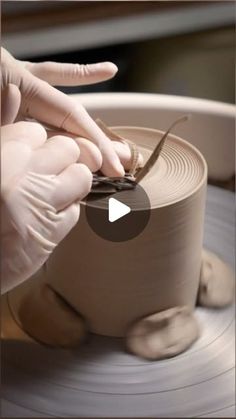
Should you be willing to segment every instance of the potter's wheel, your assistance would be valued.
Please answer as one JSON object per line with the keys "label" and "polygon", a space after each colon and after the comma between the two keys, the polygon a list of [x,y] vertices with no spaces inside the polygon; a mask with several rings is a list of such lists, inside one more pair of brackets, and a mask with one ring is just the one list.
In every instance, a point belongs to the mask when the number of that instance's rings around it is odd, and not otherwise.
{"label": "potter's wheel", "polygon": [[[235,354],[234,349],[234,306],[225,309],[217,310],[198,308],[196,313],[202,329],[202,336],[188,351],[172,359],[155,362],[148,362],[123,352],[123,340],[92,336],[89,341],[76,351],[53,350],[32,342],[13,337],[4,339],[2,345],[3,366],[2,371],[2,417],[66,417],[70,416],[79,417],[195,417],[234,417],[235,392],[234,369]],[[233,267],[234,261],[234,194],[214,187],[208,187],[204,243],[206,248],[216,253]],[[5,324],[14,329],[10,320],[6,309],[4,320]]]}

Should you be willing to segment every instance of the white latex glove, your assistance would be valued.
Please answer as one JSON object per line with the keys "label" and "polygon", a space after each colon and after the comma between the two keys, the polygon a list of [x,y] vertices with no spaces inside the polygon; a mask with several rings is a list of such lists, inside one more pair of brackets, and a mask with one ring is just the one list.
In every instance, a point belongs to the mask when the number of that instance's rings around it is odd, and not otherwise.
{"label": "white latex glove", "polygon": [[79,147],[71,138],[63,136],[55,136],[46,141],[47,137],[45,129],[38,123],[24,121],[4,126],[1,131],[2,158],[1,171],[1,212],[2,272],[2,292],[5,292],[29,277],[39,269],[47,259],[55,247],[67,234],[76,223],[79,217],[80,209],[79,202],[90,190],[92,179],[91,171],[83,164],[77,163],[80,155]]}
{"label": "white latex glove", "polygon": [[[90,141],[85,138],[81,137],[76,137],[75,135],[67,133],[67,136],[74,139],[79,146],[80,152],[79,162],[82,162],[87,165],[92,172],[96,172],[101,168],[102,162],[102,155],[98,148]],[[127,143],[126,144],[122,142],[117,141],[111,140],[112,146],[119,158],[124,168],[128,171],[132,164],[132,159],[131,150]],[[48,131],[47,133],[49,138],[56,135],[63,135],[63,132],[59,131]],[[143,163],[143,158],[141,154],[139,154],[138,164],[140,167]]]}
{"label": "white latex glove", "polygon": [[[101,169],[102,163],[102,155],[98,147],[93,143],[87,139],[82,137],[77,136],[66,132],[66,135],[75,140],[79,146],[80,150],[80,154],[79,161],[87,165],[92,172],[95,172]],[[2,112],[2,120],[7,124],[14,122],[18,112],[20,106],[21,100],[21,95],[19,90],[14,84],[10,84],[2,90]],[[130,147],[126,144],[116,141],[111,141],[112,146],[119,158],[123,166],[126,170],[130,169],[132,163],[132,159]],[[65,135],[65,131],[53,131],[51,130],[47,132],[48,138],[58,135]],[[142,165],[143,160],[141,154],[139,157],[139,165]]]}
{"label": "white latex glove", "polygon": [[[110,140],[106,136],[88,114],[84,107],[70,97],[56,89],[51,85],[63,86],[88,84],[100,82],[112,78],[118,69],[114,64],[109,62],[87,65],[54,63],[52,62],[36,63],[22,62],[16,59],[4,49],[2,47],[1,52],[2,76],[2,91],[9,89],[9,84],[18,87],[20,91],[22,99],[20,107],[20,112],[25,118],[30,117],[49,125],[59,128],[63,130],[89,139],[99,148],[102,156],[102,171],[109,176],[124,176],[124,170]],[[7,112],[3,102],[3,111],[2,115],[9,115],[9,104]],[[14,115],[14,108],[12,112]]]}
{"label": "white latex glove", "polygon": [[17,116],[20,107],[21,101],[21,95],[19,90],[17,86],[13,84],[8,84],[8,85],[1,89],[1,126],[13,123],[15,120]]}

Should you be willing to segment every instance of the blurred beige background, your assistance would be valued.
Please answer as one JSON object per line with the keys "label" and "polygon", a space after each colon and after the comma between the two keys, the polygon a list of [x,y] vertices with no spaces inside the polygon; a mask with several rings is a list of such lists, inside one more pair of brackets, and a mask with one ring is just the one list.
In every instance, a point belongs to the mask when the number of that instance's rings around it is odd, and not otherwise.
{"label": "blurred beige background", "polygon": [[119,68],[119,72],[113,80],[94,86],[70,88],[61,89],[69,93],[112,91],[158,93],[180,95],[211,99],[231,103],[235,103],[235,63],[235,2],[229,1],[88,1],[2,1],[2,44],[18,58],[37,61],[46,60],[86,63],[107,60],[115,62]]}

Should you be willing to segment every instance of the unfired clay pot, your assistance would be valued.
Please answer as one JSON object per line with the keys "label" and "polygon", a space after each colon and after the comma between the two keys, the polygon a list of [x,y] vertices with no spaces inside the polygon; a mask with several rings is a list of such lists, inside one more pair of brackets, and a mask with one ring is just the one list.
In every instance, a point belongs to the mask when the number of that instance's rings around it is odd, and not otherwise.
{"label": "unfired clay pot", "polygon": [[[31,282],[30,289],[17,304],[17,316],[25,330],[37,339],[48,344],[66,346],[78,344],[85,328],[96,334],[119,337],[127,336],[127,346],[132,352],[150,359],[155,359],[175,355],[188,347],[200,334],[193,314],[194,308],[197,302],[200,280],[203,275],[202,247],[205,200],[207,177],[207,168],[205,160],[198,150],[189,143],[173,135],[169,135],[158,161],[141,183],[149,198],[151,205],[151,215],[146,228],[135,238],[122,242],[107,241],[95,234],[88,224],[85,214],[85,204],[81,203],[81,214],[78,224],[55,250],[36,280]],[[152,129],[132,127],[118,127],[113,129],[123,137],[135,142],[146,160],[155,146],[159,141],[163,133]],[[135,211],[143,211],[142,202],[132,202],[132,194],[127,190],[125,203]],[[12,299],[14,307],[14,291]]]}
{"label": "unfired clay pot", "polygon": [[[177,137],[170,135],[158,162],[149,175],[141,184],[149,196],[152,210],[150,220],[144,231],[134,239],[124,242],[115,243],[102,239],[93,232],[87,222],[83,204],[81,208],[81,215],[78,223],[71,233],[55,251],[46,266],[45,280],[51,284],[69,303],[85,317],[92,332],[110,336],[124,336],[130,323],[139,318],[154,312],[181,305],[187,305],[192,308],[195,304],[198,290],[201,260],[206,182],[207,182],[207,168],[203,157],[193,146]],[[147,157],[161,138],[161,133],[154,130],[131,128],[120,128],[116,131],[124,137],[132,140],[139,144],[142,153]],[[122,195],[130,196],[130,207],[142,212],[142,203],[132,202],[132,194],[128,191]],[[124,201],[129,205],[128,196]]]}

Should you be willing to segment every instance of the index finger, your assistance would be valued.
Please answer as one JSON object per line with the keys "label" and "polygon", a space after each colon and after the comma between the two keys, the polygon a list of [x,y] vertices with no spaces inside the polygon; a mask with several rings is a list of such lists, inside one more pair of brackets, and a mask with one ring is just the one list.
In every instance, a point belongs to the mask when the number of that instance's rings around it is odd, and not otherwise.
{"label": "index finger", "polygon": [[[51,86],[49,84],[31,75],[24,80],[25,90],[23,85],[22,98],[22,109],[23,113],[45,123],[72,133],[76,135],[85,137],[92,141],[100,149],[103,159],[102,170],[105,175],[110,176],[124,176],[124,169],[112,145],[111,141],[102,131],[88,114],[84,107],[68,96]],[[31,86],[31,92],[28,87]]]}

